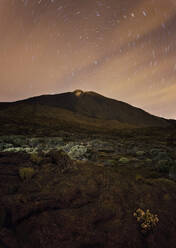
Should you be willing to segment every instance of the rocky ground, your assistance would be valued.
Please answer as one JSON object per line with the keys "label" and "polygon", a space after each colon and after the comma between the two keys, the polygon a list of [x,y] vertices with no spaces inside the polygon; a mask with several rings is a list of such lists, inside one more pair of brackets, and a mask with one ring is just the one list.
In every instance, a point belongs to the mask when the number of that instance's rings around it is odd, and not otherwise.
{"label": "rocky ground", "polygon": [[73,138],[68,135],[69,139],[66,139],[62,137],[37,137],[13,136],[0,136],[0,152],[23,152],[29,154],[31,158],[35,159],[36,156],[40,161],[40,153],[47,153],[50,151],[55,150],[59,151],[60,150],[64,151],[72,160],[81,161],[90,161],[95,163],[100,166],[115,166],[116,163],[121,164],[132,164],[136,163],[136,166],[151,166],[157,170],[161,172],[168,172],[168,176],[174,179],[176,175],[174,175],[174,168],[176,165],[176,156],[175,145],[171,145],[169,146],[166,140],[155,140],[155,142],[148,140],[141,141],[141,139],[137,140],[132,139],[128,138],[114,138],[110,137],[106,138],[100,137],[79,138],[79,137]]}
{"label": "rocky ground", "polygon": [[[167,140],[161,136],[153,137],[142,136],[126,137],[99,136],[93,135],[88,137],[69,135],[62,137],[38,137],[16,136],[0,136],[0,193],[1,197],[0,212],[0,248],[63,248],[96,248],[100,247],[113,248],[139,248],[143,247],[154,248],[176,247],[176,218],[175,214],[176,206],[176,148],[174,143]],[[144,233],[140,223],[133,215],[138,208],[149,210],[154,214],[158,215],[159,222]]]}

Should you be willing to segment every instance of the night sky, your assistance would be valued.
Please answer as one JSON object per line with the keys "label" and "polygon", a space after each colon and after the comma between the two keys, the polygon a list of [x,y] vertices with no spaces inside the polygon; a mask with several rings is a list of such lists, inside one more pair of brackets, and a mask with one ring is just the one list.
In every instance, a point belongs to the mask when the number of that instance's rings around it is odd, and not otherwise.
{"label": "night sky", "polygon": [[169,118],[176,118],[175,106],[176,102],[176,0],[49,0],[0,0],[0,101],[12,101],[29,97],[36,95],[61,93],[78,89],[95,91],[108,97],[127,102],[143,109],[153,114]]}

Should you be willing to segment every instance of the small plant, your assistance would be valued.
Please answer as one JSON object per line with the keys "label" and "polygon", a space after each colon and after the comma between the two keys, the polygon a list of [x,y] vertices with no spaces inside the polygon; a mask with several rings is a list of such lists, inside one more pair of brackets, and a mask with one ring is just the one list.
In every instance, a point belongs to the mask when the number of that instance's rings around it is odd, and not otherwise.
{"label": "small plant", "polygon": [[46,154],[46,158],[49,158],[52,164],[55,164],[53,165],[57,166],[57,171],[60,173],[62,173],[67,170],[71,168],[72,168],[73,164],[73,162],[70,158],[64,151],[60,150],[52,150]]}
{"label": "small plant", "polygon": [[153,161],[149,158],[148,157],[145,161],[146,163],[151,164],[152,162]]}
{"label": "small plant", "polygon": [[30,158],[32,162],[39,165],[42,160],[42,159],[41,155],[40,157],[38,153],[31,153]]}
{"label": "small plant", "polygon": [[129,163],[129,159],[125,157],[121,157],[119,160],[120,163],[125,164]]}
{"label": "small plant", "polygon": [[114,166],[116,163],[116,161],[114,160],[107,160],[106,165],[110,166]]}
{"label": "small plant", "polygon": [[27,168],[20,168],[19,170],[19,174],[20,178],[24,181],[28,181],[31,180],[31,179],[34,175],[35,174],[35,170],[34,169],[30,167],[25,167]]}
{"label": "small plant", "polygon": [[74,160],[75,159],[79,159],[83,158],[87,151],[87,147],[83,145],[76,145],[72,147],[68,153],[69,157]]}
{"label": "small plant", "polygon": [[134,217],[136,217],[138,223],[139,222],[142,234],[143,232],[144,234],[149,232],[153,230],[153,229],[157,224],[159,221],[158,216],[151,213],[150,212],[148,208],[146,212],[139,208],[139,209],[135,210],[137,211],[133,213]]}
{"label": "small plant", "polygon": [[135,179],[136,182],[144,182],[144,177],[142,175],[136,174]]}
{"label": "small plant", "polygon": [[168,159],[170,160],[159,160],[157,164],[156,168],[159,172],[168,173],[169,173],[171,166],[172,168],[173,163],[172,159]]}
{"label": "small plant", "polygon": [[145,151],[137,151],[136,154],[138,156],[144,156],[145,155]]}

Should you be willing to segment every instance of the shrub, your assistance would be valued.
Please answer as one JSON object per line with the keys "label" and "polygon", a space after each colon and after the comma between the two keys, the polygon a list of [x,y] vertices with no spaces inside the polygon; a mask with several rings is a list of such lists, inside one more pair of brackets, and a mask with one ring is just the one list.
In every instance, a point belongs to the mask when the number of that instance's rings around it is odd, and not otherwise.
{"label": "shrub", "polygon": [[137,221],[138,222],[139,222],[141,230],[142,233],[146,233],[152,231],[155,226],[156,226],[159,221],[158,216],[151,213],[150,212],[148,208],[146,212],[139,208],[139,209],[136,210],[136,212],[134,212],[133,216],[136,217]]}
{"label": "shrub", "polygon": [[151,165],[153,161],[151,160],[153,159],[148,158],[144,160],[146,161],[144,162],[148,165]]}
{"label": "shrub", "polygon": [[163,160],[170,160],[170,158],[167,152],[161,151],[159,152],[158,153],[154,155],[153,159],[156,161]]}
{"label": "shrub", "polygon": [[116,163],[116,161],[114,160],[107,160],[106,163],[106,165],[110,166],[114,166]]}
{"label": "shrub", "polygon": [[136,154],[138,156],[144,156],[145,155],[145,151],[137,151]]}
{"label": "shrub", "polygon": [[29,167],[24,167],[26,168],[20,168],[19,171],[19,175],[21,179],[21,180],[26,181],[32,180],[31,179],[34,175],[35,174],[35,170],[33,168]]}
{"label": "shrub", "polygon": [[76,145],[72,147],[68,153],[68,155],[69,155],[71,159],[82,159],[86,153],[87,151],[87,147],[82,145]]}
{"label": "shrub", "polygon": [[42,162],[42,157],[38,155],[40,154],[37,153],[31,153],[30,158],[32,162],[36,164],[40,164],[41,160]]}
{"label": "shrub", "polygon": [[46,158],[49,158],[52,164],[56,165],[58,169],[58,172],[61,173],[68,169],[73,167],[73,162],[67,154],[62,150],[52,150],[46,154]]}
{"label": "shrub", "polygon": [[159,172],[168,173],[169,173],[169,171],[173,163],[174,162],[170,159],[168,160],[159,160],[157,163],[157,167],[156,167]]}
{"label": "shrub", "polygon": [[136,174],[135,179],[136,182],[144,182],[145,180],[143,176],[138,174]]}
{"label": "shrub", "polygon": [[163,151],[162,150],[158,148],[154,148],[150,150],[150,154],[154,156],[155,156],[159,153]]}
{"label": "shrub", "polygon": [[121,157],[119,160],[120,163],[125,164],[129,163],[129,159],[125,157]]}

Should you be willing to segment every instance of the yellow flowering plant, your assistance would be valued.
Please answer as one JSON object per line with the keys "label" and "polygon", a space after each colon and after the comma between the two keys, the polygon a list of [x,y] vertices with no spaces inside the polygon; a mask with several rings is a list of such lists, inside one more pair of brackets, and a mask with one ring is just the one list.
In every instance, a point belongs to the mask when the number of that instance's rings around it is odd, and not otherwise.
{"label": "yellow flowering plant", "polygon": [[136,210],[133,214],[134,217],[136,217],[138,223],[139,221],[140,225],[141,231],[143,233],[146,233],[153,230],[153,229],[157,224],[159,221],[159,219],[157,215],[155,213],[155,215],[150,212],[148,208],[146,211],[146,212],[140,208]]}

